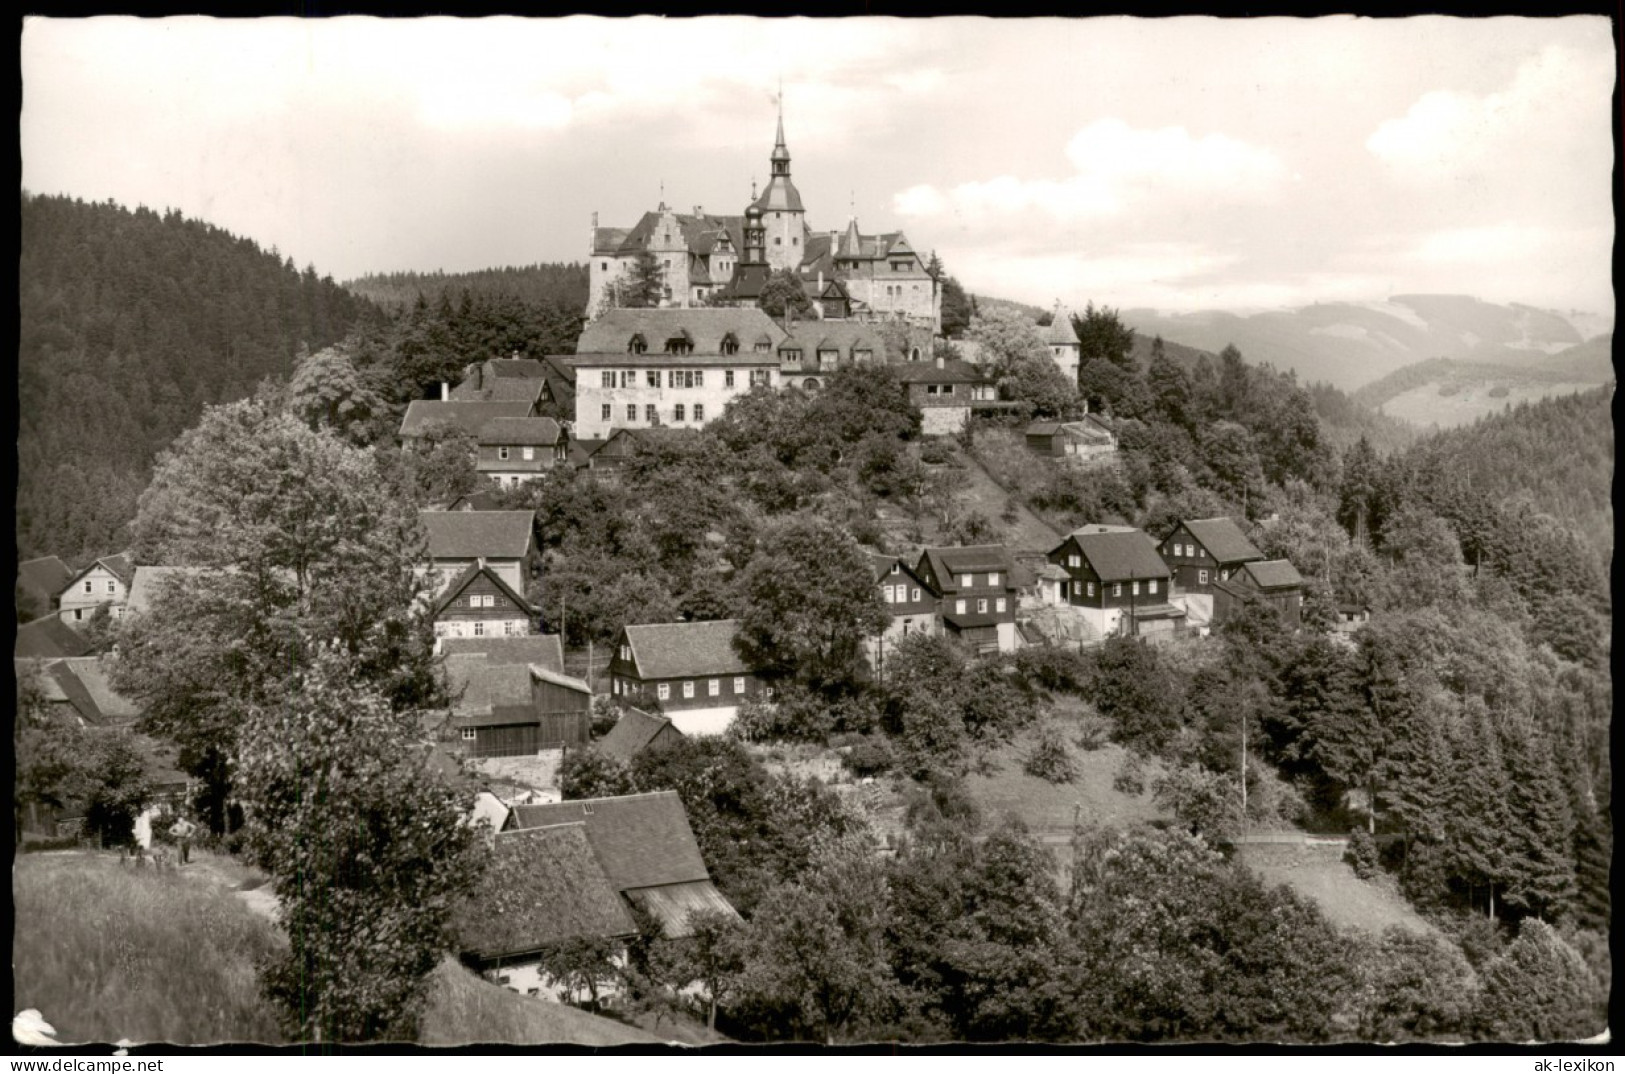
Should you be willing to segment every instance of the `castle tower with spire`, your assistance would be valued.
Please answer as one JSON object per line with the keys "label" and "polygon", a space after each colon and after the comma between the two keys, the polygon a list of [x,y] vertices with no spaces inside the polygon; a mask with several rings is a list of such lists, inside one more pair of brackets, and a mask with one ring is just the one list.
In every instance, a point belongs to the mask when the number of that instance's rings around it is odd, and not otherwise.
{"label": "castle tower with spire", "polygon": [[785,141],[781,95],[775,145],[770,155],[771,174],[768,185],[750,206],[761,211],[764,228],[766,261],[774,270],[798,268],[804,259],[808,234],[805,221],[805,211],[800,194],[792,183],[790,173],[791,157]]}

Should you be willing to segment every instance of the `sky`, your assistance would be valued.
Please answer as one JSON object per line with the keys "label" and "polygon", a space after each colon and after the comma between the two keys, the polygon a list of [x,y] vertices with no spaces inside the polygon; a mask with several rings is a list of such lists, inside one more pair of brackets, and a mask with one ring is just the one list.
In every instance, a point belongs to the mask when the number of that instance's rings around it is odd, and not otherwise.
{"label": "sky", "polygon": [[604,226],[629,226],[663,199],[678,210],[741,214],[753,182],[766,182],[780,90],[793,176],[815,230],[841,230],[854,213],[865,233],[901,229],[973,292],[1045,305],[1252,310],[1445,292],[1611,316],[1614,43],[1605,17],[1562,18],[1076,19],[372,19],[26,19],[22,34],[21,174],[26,191],[180,211],[256,241],[338,280],[393,270],[458,270],[586,259],[593,213]]}

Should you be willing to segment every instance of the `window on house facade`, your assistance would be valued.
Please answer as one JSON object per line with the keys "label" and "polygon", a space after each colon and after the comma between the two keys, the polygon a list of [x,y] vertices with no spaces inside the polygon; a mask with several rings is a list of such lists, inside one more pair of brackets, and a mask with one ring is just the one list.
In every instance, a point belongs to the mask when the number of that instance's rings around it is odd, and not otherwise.
{"label": "window on house facade", "polygon": [[1092,599],[1095,595],[1095,584],[1089,581],[1086,585],[1086,595]]}
{"label": "window on house facade", "polygon": [[985,598],[979,598],[977,601],[977,612],[980,614],[985,614],[988,610],[988,600]]}
{"label": "window on house facade", "polygon": [[1198,583],[1205,586],[1208,582],[1208,570],[1198,570]]}
{"label": "window on house facade", "polygon": [[609,267],[609,262],[601,262],[601,271],[608,271]]}
{"label": "window on house facade", "polygon": [[774,237],[774,245],[778,246],[782,245],[782,238],[778,237]]}
{"label": "window on house facade", "polygon": [[988,585],[991,587],[996,587],[1000,585],[1000,574],[997,572],[991,572],[988,576]]}
{"label": "window on house facade", "polygon": [[1154,595],[1158,593],[1158,580],[1154,579],[1149,581],[1148,588],[1149,593]]}
{"label": "window on house facade", "polygon": [[612,409],[611,404],[602,404],[601,411],[601,420],[608,423],[612,418]]}
{"label": "window on house facade", "polygon": [[704,404],[695,403],[694,406],[694,411],[693,420],[698,421],[696,422],[704,421]]}
{"label": "window on house facade", "polygon": [[716,697],[720,695],[721,689],[721,684],[719,679],[711,679],[708,683],[708,695],[711,697]]}
{"label": "window on house facade", "polygon": [[1122,594],[1122,583],[1117,583],[1113,585],[1113,590],[1112,595],[1119,598]]}
{"label": "window on house facade", "polygon": [[504,621],[504,636],[513,636],[520,633],[519,624],[513,621]]}
{"label": "window on house facade", "polygon": [[745,679],[742,677],[735,677],[733,681],[733,690],[735,694],[743,694],[745,691]]}
{"label": "window on house facade", "polygon": [[646,373],[646,386],[652,388],[660,388],[660,375],[658,370],[648,370]]}
{"label": "window on house facade", "polygon": [[1081,555],[1074,553],[1067,556],[1068,566],[1072,568],[1077,568],[1081,567]]}
{"label": "window on house facade", "polygon": [[645,404],[645,420],[651,425],[657,423],[658,414],[657,407],[653,404]]}
{"label": "window on house facade", "polygon": [[683,686],[683,697],[686,699],[692,699],[695,695],[695,685],[693,681],[684,681]]}
{"label": "window on house facade", "polygon": [[473,624],[473,636],[477,637],[481,637],[485,636],[485,625],[483,621],[475,621]]}
{"label": "window on house facade", "polygon": [[93,593],[93,582],[87,579],[83,584],[83,591],[87,594]]}
{"label": "window on house facade", "polygon": [[965,600],[961,599],[955,602],[956,614],[966,614],[967,604]]}
{"label": "window on house facade", "polygon": [[873,354],[872,350],[864,349],[855,349],[853,353],[854,362],[861,364],[869,362],[873,359]]}
{"label": "window on house facade", "polygon": [[635,423],[637,415],[637,408],[636,404],[626,404],[626,421]]}
{"label": "window on house facade", "polygon": [[914,603],[920,601],[921,595],[919,588],[913,588],[911,591],[911,599]]}
{"label": "window on house facade", "polygon": [[1140,594],[1140,581],[1133,581],[1131,584],[1131,591],[1132,595],[1137,596]]}
{"label": "window on house facade", "polygon": [[675,404],[674,409],[674,422],[682,422],[686,420],[685,415],[685,408],[684,404]]}
{"label": "window on house facade", "polygon": [[605,389],[612,389],[616,387],[616,374],[612,371],[605,371],[601,373],[601,387]]}
{"label": "window on house facade", "polygon": [[763,386],[771,386],[771,370],[752,370],[750,373],[750,387]]}
{"label": "window on house facade", "polygon": [[533,447],[527,447],[522,448],[522,458],[526,461],[533,461],[535,456],[535,451]]}
{"label": "window on house facade", "polygon": [[995,611],[999,613],[1003,613],[1006,611],[1007,603],[1006,598],[997,598],[995,602]]}
{"label": "window on house facade", "polygon": [[635,386],[636,378],[636,372],[631,370],[625,370],[621,372],[620,383],[620,388],[630,388]]}
{"label": "window on house facade", "polygon": [[619,648],[620,659],[630,661],[631,657],[631,651],[629,645],[621,645]]}
{"label": "window on house facade", "polygon": [[660,683],[657,688],[657,695],[659,700],[669,700],[670,696],[670,683]]}
{"label": "window on house facade", "polygon": [[477,738],[477,731],[473,728],[464,728],[461,732],[461,738],[465,741],[475,741]]}
{"label": "window on house facade", "polygon": [[510,449],[507,447],[497,447],[497,456],[499,460],[505,461],[509,459],[509,455]]}
{"label": "window on house facade", "polygon": [[83,609],[74,609],[74,621],[82,621],[84,617],[84,613]]}
{"label": "window on house facade", "polygon": [[[726,370],[724,373],[724,386],[731,389],[735,387],[735,370]],[[737,350],[737,343],[734,348]]]}

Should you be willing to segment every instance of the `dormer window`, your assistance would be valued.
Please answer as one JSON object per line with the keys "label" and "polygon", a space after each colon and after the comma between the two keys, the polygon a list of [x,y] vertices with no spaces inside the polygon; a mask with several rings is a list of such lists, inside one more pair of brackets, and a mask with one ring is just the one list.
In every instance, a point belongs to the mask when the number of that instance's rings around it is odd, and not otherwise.
{"label": "dormer window", "polygon": [[802,357],[802,351],[798,348],[793,348],[788,347],[780,349],[780,357],[782,361],[799,364]]}
{"label": "dormer window", "polygon": [[628,345],[628,353],[637,354],[644,354],[647,350],[647,345],[645,340],[641,333],[632,335]]}
{"label": "dormer window", "polygon": [[730,332],[725,335],[722,340],[720,346],[720,353],[724,355],[733,355],[738,353],[739,349],[739,344],[735,335]]}
{"label": "dormer window", "polygon": [[693,351],[693,341],[685,333],[668,339],[665,344],[665,353],[677,355],[685,355]]}

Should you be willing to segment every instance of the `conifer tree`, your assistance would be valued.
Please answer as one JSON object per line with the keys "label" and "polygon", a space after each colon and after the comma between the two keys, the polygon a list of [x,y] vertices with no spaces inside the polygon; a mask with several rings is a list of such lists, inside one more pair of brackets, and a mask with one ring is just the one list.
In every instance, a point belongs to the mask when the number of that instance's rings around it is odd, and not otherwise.
{"label": "conifer tree", "polygon": [[1498,739],[1487,708],[1478,698],[1469,698],[1464,722],[1454,744],[1450,783],[1448,788],[1449,818],[1445,827],[1450,872],[1466,886],[1470,903],[1477,907],[1480,894],[1488,917],[1493,920],[1497,914],[1497,894],[1506,887],[1507,867],[1504,841],[1512,821],[1509,808],[1511,787]]}

